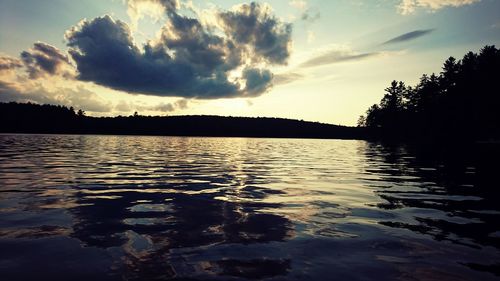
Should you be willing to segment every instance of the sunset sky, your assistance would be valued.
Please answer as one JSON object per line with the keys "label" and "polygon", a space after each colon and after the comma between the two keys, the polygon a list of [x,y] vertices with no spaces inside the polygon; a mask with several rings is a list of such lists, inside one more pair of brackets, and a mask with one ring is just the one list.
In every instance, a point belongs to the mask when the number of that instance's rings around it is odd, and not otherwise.
{"label": "sunset sky", "polygon": [[445,59],[450,56],[460,58],[468,51],[476,52],[485,45],[500,45],[500,0],[271,0],[267,2],[155,0],[92,0],[75,1],[59,0],[0,0],[0,101],[29,101],[73,106],[95,116],[129,115],[136,111],[144,115],[190,115],[194,114],[280,117],[347,125],[355,125],[357,119],[371,104],[379,102],[391,80],[401,80],[412,86],[423,73],[439,72]]}

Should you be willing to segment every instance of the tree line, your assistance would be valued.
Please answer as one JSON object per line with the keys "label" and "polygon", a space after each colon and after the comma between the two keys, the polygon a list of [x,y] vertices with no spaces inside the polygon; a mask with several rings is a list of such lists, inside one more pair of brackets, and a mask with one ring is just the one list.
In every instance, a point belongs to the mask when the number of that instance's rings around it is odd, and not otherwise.
{"label": "tree line", "polygon": [[499,89],[500,77],[500,50],[493,46],[484,46],[479,53],[468,52],[460,61],[451,56],[444,63],[440,74],[423,75],[416,86],[407,86],[403,81],[392,81],[380,103],[372,105],[358,120],[358,126],[370,128],[370,132],[374,136],[385,138],[430,140],[453,139],[465,141],[492,140],[498,140],[500,136],[500,93]]}
{"label": "tree line", "polygon": [[38,133],[61,134],[102,134],[125,135],[159,135],[182,136],[254,137],[325,138],[358,139],[364,137],[362,128],[350,127],[280,118],[266,118],[207,116],[145,116],[135,113],[129,116],[103,117],[86,116],[84,111],[60,105],[42,105],[31,103],[0,103],[0,133]]}

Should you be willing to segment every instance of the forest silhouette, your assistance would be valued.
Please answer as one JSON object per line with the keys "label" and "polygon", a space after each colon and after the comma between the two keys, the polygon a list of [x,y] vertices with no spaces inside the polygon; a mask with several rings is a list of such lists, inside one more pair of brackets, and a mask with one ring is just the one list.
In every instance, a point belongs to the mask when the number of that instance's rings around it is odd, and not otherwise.
{"label": "forest silhouette", "polygon": [[392,81],[380,103],[372,106],[367,110],[366,115],[361,116],[358,121],[358,126],[371,128],[370,133],[372,137],[396,139],[409,139],[427,141],[443,140],[476,141],[484,141],[499,140],[500,132],[500,94],[498,89],[500,80],[500,50],[493,46],[485,46],[477,53],[469,52],[460,60],[451,57],[446,60],[439,74],[423,75],[416,86],[407,86],[403,81]]}
{"label": "forest silhouette", "polygon": [[196,136],[260,137],[297,138],[324,138],[359,139],[363,137],[362,129],[358,128],[280,118],[250,117],[229,117],[200,115],[196,116],[145,116],[135,113],[129,116],[103,117],[86,116],[84,111],[59,105],[42,105],[30,103],[0,103],[0,133],[34,133],[57,134],[95,134],[140,135]]}

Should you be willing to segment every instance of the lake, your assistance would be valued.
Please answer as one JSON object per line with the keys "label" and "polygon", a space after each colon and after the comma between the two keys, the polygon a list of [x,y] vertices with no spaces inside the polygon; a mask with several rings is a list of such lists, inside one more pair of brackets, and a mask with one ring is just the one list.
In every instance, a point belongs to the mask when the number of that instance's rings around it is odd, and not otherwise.
{"label": "lake", "polygon": [[500,198],[497,157],[488,147],[434,149],[404,145],[385,145],[366,141],[285,139],[50,135],[0,135],[0,277],[6,281],[29,280],[377,280],[500,280]]}

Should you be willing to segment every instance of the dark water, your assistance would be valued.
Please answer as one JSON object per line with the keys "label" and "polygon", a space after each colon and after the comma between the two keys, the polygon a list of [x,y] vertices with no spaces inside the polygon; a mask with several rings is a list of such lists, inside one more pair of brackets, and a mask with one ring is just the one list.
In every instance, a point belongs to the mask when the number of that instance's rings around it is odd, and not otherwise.
{"label": "dark water", "polygon": [[0,280],[20,280],[248,280],[500,280],[500,198],[496,163],[493,155],[483,148],[466,152],[454,150],[448,152],[404,146],[388,146],[360,141],[269,139],[88,136],[0,135]]}

